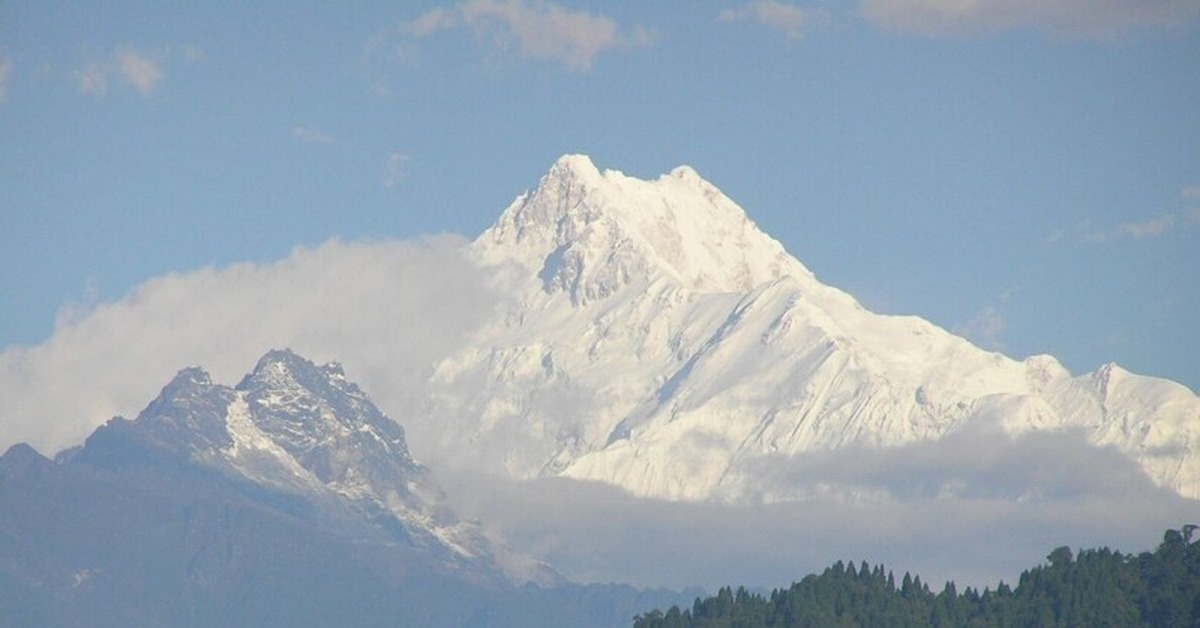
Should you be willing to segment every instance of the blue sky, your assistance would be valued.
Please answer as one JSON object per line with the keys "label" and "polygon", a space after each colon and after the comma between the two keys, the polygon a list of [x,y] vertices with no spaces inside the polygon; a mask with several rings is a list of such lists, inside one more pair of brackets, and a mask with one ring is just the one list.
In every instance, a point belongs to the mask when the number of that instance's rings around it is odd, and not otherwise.
{"label": "blue sky", "polygon": [[8,1],[0,5],[0,348],[48,343],[57,329],[157,277],[244,262],[269,263],[331,239],[409,239],[446,232],[475,236],[564,152],[587,152],[599,166],[649,178],[687,163],[724,191],[823,280],[851,292],[876,312],[916,314],[1015,357],[1051,352],[1078,374],[1108,361],[1200,389],[1200,59],[1200,2],[1192,0],[959,1],[556,3],[527,0],[472,0],[458,3],[195,3],[72,3]]}

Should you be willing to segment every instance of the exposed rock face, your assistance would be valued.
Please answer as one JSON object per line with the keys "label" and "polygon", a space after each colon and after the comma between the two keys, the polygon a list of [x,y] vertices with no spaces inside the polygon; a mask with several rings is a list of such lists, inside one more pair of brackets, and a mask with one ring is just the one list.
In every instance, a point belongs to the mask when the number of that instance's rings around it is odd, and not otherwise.
{"label": "exposed rock face", "polygon": [[356,534],[388,539],[422,549],[449,568],[484,580],[497,578],[548,583],[558,578],[549,568],[510,553],[487,539],[477,525],[458,520],[444,504],[442,493],[423,466],[412,459],[401,426],[383,414],[335,363],[319,366],[287,350],[273,350],[262,357],[253,371],[235,387],[214,384],[208,374],[196,367],[183,368],[135,420],[114,419],[96,431],[82,450],[70,455],[80,461],[120,467],[141,459],[172,460],[176,466],[197,465],[241,483],[248,483],[298,501]]}

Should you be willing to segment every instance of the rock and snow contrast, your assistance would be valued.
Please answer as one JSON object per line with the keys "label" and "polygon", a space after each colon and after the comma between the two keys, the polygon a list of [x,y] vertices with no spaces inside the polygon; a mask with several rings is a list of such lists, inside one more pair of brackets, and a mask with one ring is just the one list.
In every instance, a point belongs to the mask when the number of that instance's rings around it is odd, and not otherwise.
{"label": "rock and snow contrast", "polygon": [[213,383],[206,372],[194,366],[181,370],[133,422],[117,417],[98,429],[82,448],[61,453],[60,461],[111,463],[120,466],[147,454],[172,457],[183,463],[214,471],[230,480],[259,487],[271,494],[305,504],[323,526],[340,530],[348,538],[398,542],[440,562],[450,572],[485,580],[552,583],[558,576],[544,565],[517,555],[486,538],[476,524],[460,521],[444,504],[444,497],[425,467],[412,460],[402,427],[383,414],[336,363],[319,366],[288,350],[273,350],[264,355],[252,371],[235,388]]}
{"label": "rock and snow contrast", "polygon": [[[269,351],[236,386],[221,385],[198,367],[184,368],[133,421],[115,417],[51,461],[24,444],[0,456],[0,614],[22,625],[626,625],[632,614],[680,596],[605,585],[572,586],[532,554],[582,581],[682,586],[729,582],[731,565],[764,587],[787,581],[806,560],[817,566],[843,550],[941,563],[942,574],[962,574],[964,556],[988,578],[1010,577],[1019,542],[1057,543],[1103,527],[1095,543],[1137,531],[1141,520],[1174,522],[1191,516],[1200,488],[1200,398],[1181,384],[1130,373],[1113,364],[1076,377],[1049,355],[1017,360],[980,348],[918,317],[872,314],[850,295],[822,283],[720,191],[686,166],[648,182],[597,168],[584,156],[566,156],[470,245],[461,275],[493,283],[466,332],[409,361],[378,329],[348,331],[380,346],[374,368],[350,355],[347,362],[401,425],[384,414],[336,363],[320,366],[287,350]],[[946,520],[958,526],[949,542],[928,533]],[[410,295],[401,289],[371,304],[385,308]]]}
{"label": "rock and snow contrast", "polygon": [[872,314],[848,294],[824,284],[751,221],[739,206],[685,166],[650,182],[599,169],[585,156],[559,158],[535,190],[520,195],[471,246],[480,263],[495,270],[497,287],[515,297],[461,349],[436,365],[427,410],[405,418],[411,436],[434,463],[525,478],[558,476],[607,482],[644,497],[741,503],[798,498],[786,485],[770,484],[755,470],[777,459],[848,446],[886,447],[938,439],[968,426],[995,431],[997,439],[1031,430],[1081,429],[1095,446],[1112,446],[1139,463],[1153,481],[1186,497],[1200,498],[1200,398],[1179,383],[1128,373],[1113,363],[1075,377],[1050,355],[1018,360],[984,350],[918,317]]}
{"label": "rock and snow contrast", "polygon": [[13,445],[0,458],[0,624],[30,626],[231,626],[458,626],[607,628],[626,625],[635,612],[694,599],[696,591],[639,590],[626,585],[570,583],[548,566],[515,552],[451,511],[428,469],[412,459],[402,427],[383,414],[335,363],[319,366],[289,351],[269,351],[235,388],[217,384],[200,368],[184,368],[134,420],[114,418],[93,432],[84,444],[48,459],[26,444]]}

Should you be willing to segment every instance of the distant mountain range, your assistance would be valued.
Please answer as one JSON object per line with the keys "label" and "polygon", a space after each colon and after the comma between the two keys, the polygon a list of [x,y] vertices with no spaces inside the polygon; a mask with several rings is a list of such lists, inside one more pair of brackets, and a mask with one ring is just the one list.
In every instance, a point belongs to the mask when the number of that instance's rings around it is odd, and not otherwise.
{"label": "distant mountain range", "polygon": [[679,598],[671,592],[644,592],[616,585],[587,587],[568,584],[550,567],[514,553],[484,536],[476,524],[461,521],[443,505],[441,491],[408,451],[402,428],[380,412],[336,364],[318,366],[288,351],[270,351],[236,388],[215,384],[196,367],[182,369],[134,421],[116,417],[95,431],[83,446],[63,451],[53,461],[20,443],[0,457],[0,625],[175,626],[260,625],[559,626],[564,612],[572,625],[620,626],[653,599]]}
{"label": "distant mountain range", "polygon": [[1200,498],[1200,399],[1186,387],[1166,380],[1132,374],[1112,363],[1077,377],[1047,354],[1018,360],[984,350],[918,317],[877,315],[865,309],[851,295],[824,284],[751,221],[740,207],[691,169],[683,166],[651,182],[599,169],[585,156],[560,158],[532,191],[520,195],[471,246],[480,263],[497,271],[497,286],[516,297],[471,339],[467,347],[438,364],[432,383],[428,411],[413,414],[407,424],[429,462],[526,478],[559,476],[608,482],[644,497],[741,503],[800,499],[798,489],[757,472],[764,464],[851,445],[885,447],[938,439],[967,427],[1012,435],[1032,430],[1081,429],[1095,446],[1113,446],[1138,463],[1154,482],[1189,498]]}
{"label": "distant mountain range", "polygon": [[456,516],[429,469],[482,478],[563,478],[603,482],[644,498],[740,505],[802,501],[823,488],[773,470],[817,453],[938,442],[965,431],[1001,440],[1027,432],[1077,430],[1094,446],[1112,448],[1136,463],[1153,482],[1187,498],[1200,499],[1200,398],[1181,384],[1127,372],[1114,364],[1074,377],[1049,355],[1017,360],[986,351],[918,317],[875,315],[843,291],[823,284],[720,191],[686,166],[649,182],[598,169],[584,156],[565,156],[471,245],[470,253],[506,299],[457,351],[435,364],[423,402],[404,409],[403,428],[382,412],[336,363],[319,366],[287,350],[269,351],[237,386],[217,384],[197,366],[181,370],[135,419],[112,418],[81,445],[48,459],[26,445],[14,445],[0,459],[0,625],[207,625],[618,626],[645,609],[690,603],[694,594],[570,584],[550,566],[510,549],[482,525]]}

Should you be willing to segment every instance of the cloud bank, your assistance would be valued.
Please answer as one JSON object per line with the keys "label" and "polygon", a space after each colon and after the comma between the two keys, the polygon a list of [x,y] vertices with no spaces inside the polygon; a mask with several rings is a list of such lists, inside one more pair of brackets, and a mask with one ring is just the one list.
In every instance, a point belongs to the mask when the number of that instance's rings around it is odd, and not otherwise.
{"label": "cloud bank", "polygon": [[1109,36],[1137,28],[1181,26],[1200,18],[1200,4],[1192,0],[956,0],[864,0],[860,7],[861,14],[872,23],[897,32],[926,35],[970,35],[1017,29],[1033,29],[1061,36]]}
{"label": "cloud bank", "polygon": [[1196,504],[1152,485],[1132,462],[1114,450],[1092,448],[1080,433],[1030,433],[1014,438],[981,430],[951,436],[943,441],[886,449],[852,448],[797,458],[763,459],[760,471],[797,491],[797,501],[733,506],[698,503],[674,503],[635,498],[605,485],[558,479],[517,483],[476,476],[439,475],[457,512],[478,518],[517,549],[545,559],[569,577],[585,581],[618,581],[647,586],[703,586],[711,590],[726,584],[771,587],[785,586],[838,560],[883,562],[898,575],[910,570],[932,584],[954,579],[959,586],[995,586],[1000,579],[1013,584],[1022,569],[1037,565],[1054,546],[1108,546],[1131,553],[1156,546],[1164,530],[1195,518]]}
{"label": "cloud bank", "polygon": [[[386,409],[409,409],[434,361],[455,347],[495,302],[479,269],[463,257],[463,239],[449,236],[419,242],[391,241],[347,243],[333,240],[314,248],[297,248],[285,259],[269,264],[246,263],[165,275],[145,282],[120,300],[92,307],[66,306],[50,339],[38,346],[6,348],[0,355],[0,452],[24,440],[47,455],[79,443],[97,426],[114,415],[135,416],[181,367],[198,364],[211,372],[215,380],[234,384],[267,349],[289,347],[317,362],[341,361],[354,379]],[[393,415],[403,425],[405,417]]]}

